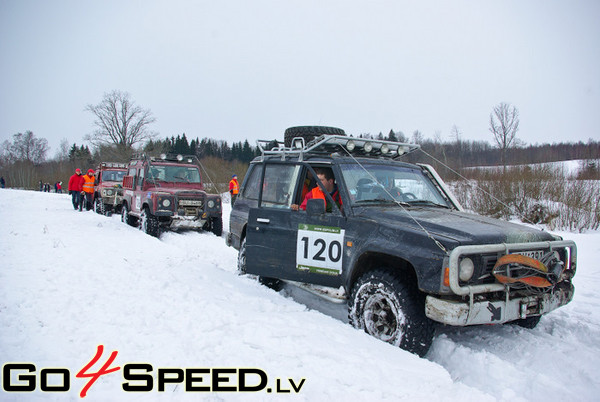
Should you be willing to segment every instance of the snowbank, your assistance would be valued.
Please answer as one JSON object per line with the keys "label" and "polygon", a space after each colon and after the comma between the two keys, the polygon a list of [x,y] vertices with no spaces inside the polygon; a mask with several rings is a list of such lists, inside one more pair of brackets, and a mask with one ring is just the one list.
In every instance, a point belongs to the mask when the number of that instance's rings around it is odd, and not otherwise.
{"label": "snowbank", "polygon": [[[441,330],[426,360],[374,339],[340,321],[264,287],[250,278],[235,274],[237,252],[225,245],[224,239],[207,233],[166,233],[158,240],[120,222],[119,216],[106,217],[90,212],[74,212],[68,195],[2,189],[0,195],[0,363],[19,362],[34,363],[38,374],[43,367],[60,367],[69,369],[71,382],[69,392],[41,393],[39,379],[35,393],[8,393],[0,389],[0,400],[76,400],[88,380],[74,377],[91,360],[100,344],[106,348],[94,371],[107,360],[111,351],[119,351],[112,366],[122,370],[101,377],[88,391],[85,400],[173,400],[205,398],[211,400],[269,400],[283,396],[276,393],[277,388],[290,390],[294,400],[504,400],[596,400],[600,386],[595,370],[600,360],[600,347],[596,342],[600,333],[598,261],[600,248],[599,233],[579,235],[562,234],[579,244],[579,270],[575,279],[576,292],[575,301],[544,318],[535,330],[506,326]],[[186,393],[184,384],[167,384],[165,390],[131,394],[122,390],[124,365],[135,363],[150,363],[156,381],[158,368],[258,368],[268,375],[268,389],[250,393]],[[290,377],[296,386],[305,379],[297,395],[289,384]],[[229,204],[225,204],[225,225],[227,229]],[[12,383],[21,385],[14,373]],[[51,378],[60,386],[59,375]],[[233,377],[229,385],[238,384]]]}

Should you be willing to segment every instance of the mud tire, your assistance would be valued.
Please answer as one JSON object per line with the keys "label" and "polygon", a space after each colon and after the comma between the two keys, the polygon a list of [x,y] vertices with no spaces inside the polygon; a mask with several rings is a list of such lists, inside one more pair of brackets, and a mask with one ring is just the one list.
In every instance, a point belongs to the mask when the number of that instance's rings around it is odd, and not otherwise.
{"label": "mud tire", "polygon": [[102,215],[106,215],[106,208],[102,198],[100,197],[96,197],[94,201],[94,204],[95,212]]}
{"label": "mud tire", "polygon": [[242,275],[246,274],[246,240],[245,236],[240,245],[240,247],[238,251],[237,266],[237,271],[238,275]]}
{"label": "mud tire", "polygon": [[306,144],[316,138],[322,135],[346,135],[344,130],[339,128],[334,127],[322,126],[297,126],[295,127],[291,127],[285,130],[284,137],[284,144],[286,147],[290,147],[292,143],[293,138],[299,137],[304,138]]}
{"label": "mud tire", "polygon": [[137,222],[137,218],[129,214],[129,210],[127,204],[123,204],[121,211],[121,220],[122,222],[127,224],[130,226],[136,226]]}
{"label": "mud tire", "polygon": [[223,224],[222,217],[217,217],[215,218],[211,218],[211,232],[219,238],[222,234]]}
{"label": "mud tire", "polygon": [[159,237],[159,224],[158,220],[156,216],[152,215],[147,207],[145,207],[142,212],[140,219],[140,223],[139,228],[145,233],[151,236],[155,237]]}
{"label": "mud tire", "polygon": [[352,288],[348,309],[348,315],[350,324],[381,340],[389,343],[422,357],[427,353],[432,343],[436,324],[425,316],[424,296],[413,284],[409,284],[402,281],[388,269],[378,269],[367,273],[360,277]]}

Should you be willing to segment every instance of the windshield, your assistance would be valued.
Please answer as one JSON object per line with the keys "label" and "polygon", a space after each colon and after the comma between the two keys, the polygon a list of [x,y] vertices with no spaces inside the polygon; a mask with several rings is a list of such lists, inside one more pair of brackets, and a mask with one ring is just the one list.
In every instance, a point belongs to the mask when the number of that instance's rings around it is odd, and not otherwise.
{"label": "windshield", "polygon": [[168,182],[202,183],[199,171],[196,166],[185,165],[151,165],[148,172],[147,179]]}
{"label": "windshield", "polygon": [[356,164],[346,164],[340,165],[345,183],[353,205],[363,205],[385,203],[393,204],[397,202],[404,204],[417,205],[432,205],[450,208],[450,204],[434,184],[420,169],[397,165],[366,164],[361,166]]}
{"label": "windshield", "polygon": [[118,170],[120,171],[112,170],[103,170],[101,179],[104,181],[122,182],[123,177],[128,173],[124,170]]}

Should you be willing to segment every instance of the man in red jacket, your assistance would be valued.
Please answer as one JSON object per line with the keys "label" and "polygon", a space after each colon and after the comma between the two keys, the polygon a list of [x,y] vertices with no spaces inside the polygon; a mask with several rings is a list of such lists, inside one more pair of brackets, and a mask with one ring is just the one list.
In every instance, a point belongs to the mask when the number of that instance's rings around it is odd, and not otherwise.
{"label": "man in red jacket", "polygon": [[77,168],[74,175],[71,176],[68,183],[68,191],[72,198],[72,202],[75,210],[79,209],[79,211],[82,211],[83,203],[83,196],[81,193],[83,189],[84,178],[81,174],[81,169]]}

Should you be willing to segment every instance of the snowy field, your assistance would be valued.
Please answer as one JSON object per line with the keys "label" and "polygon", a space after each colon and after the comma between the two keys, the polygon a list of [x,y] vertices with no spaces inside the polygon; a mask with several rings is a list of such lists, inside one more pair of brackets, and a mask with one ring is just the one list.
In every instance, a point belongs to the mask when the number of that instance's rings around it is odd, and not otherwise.
{"label": "snowy field", "polygon": [[[575,234],[560,233],[563,237],[577,241],[579,262],[575,283],[576,291],[573,302],[543,318],[536,329],[530,330],[511,325],[440,329],[428,355],[423,359],[374,339],[344,323],[333,314],[324,314],[291,297],[289,290],[277,294],[248,277],[235,275],[237,251],[226,246],[224,239],[203,233],[165,234],[158,240],[122,223],[117,216],[107,217],[73,210],[68,195],[0,189],[0,363],[24,362],[35,365],[36,391],[32,393],[9,393],[0,389],[0,400],[208,400],[270,400],[282,398],[311,401],[353,400],[542,401],[596,401],[600,399],[600,377],[596,374],[600,361],[600,233]],[[185,384],[166,384],[164,392],[158,392],[158,368],[208,368],[214,376],[226,376],[224,382],[215,385],[237,386],[236,374],[215,374],[218,368],[255,368],[268,375],[268,384],[259,392],[185,392]],[[150,364],[154,383],[152,392],[124,392],[122,383],[145,384],[124,379],[124,367],[136,363]],[[89,380],[75,376],[94,357],[98,345],[104,345],[104,353],[88,373],[97,371],[115,350],[119,352],[108,368],[121,367],[118,371],[100,377],[81,399],[80,393]],[[66,392],[40,392],[41,368],[68,368],[71,389]],[[48,386],[61,387],[61,374],[48,374]],[[208,373],[191,385],[212,386]],[[259,385],[259,375],[245,377],[248,384]],[[229,203],[225,205],[224,228],[228,228]],[[20,384],[16,374],[29,374],[22,371],[12,375],[11,384]]]}

